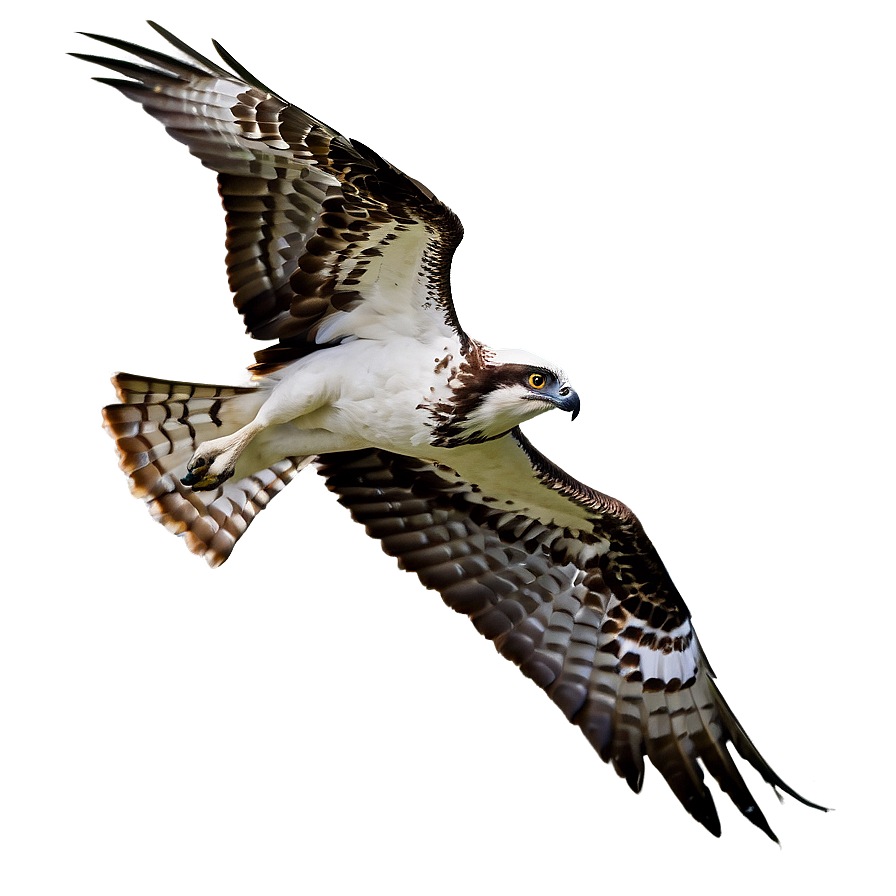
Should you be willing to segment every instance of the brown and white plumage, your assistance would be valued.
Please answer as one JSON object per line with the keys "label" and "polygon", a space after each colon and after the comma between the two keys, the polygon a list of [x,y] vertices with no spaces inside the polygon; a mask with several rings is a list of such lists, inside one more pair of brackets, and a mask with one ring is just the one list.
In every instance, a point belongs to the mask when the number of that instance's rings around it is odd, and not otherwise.
{"label": "brown and white plumage", "polygon": [[576,507],[583,527],[578,533],[542,522],[545,514],[511,510],[450,469],[374,450],[323,457],[320,470],[330,488],[403,568],[416,573],[425,586],[439,590],[448,606],[469,616],[479,632],[546,692],[636,793],[643,785],[645,752],[689,812],[717,836],[720,832],[719,820],[700,765],[715,778],[745,816],[775,838],[726,749],[729,740],[770,784],[813,806],[784,784],[758,753],[715,686],[712,672],[691,626],[690,614],[638,520],[624,505],[573,480],[540,455],[518,430],[509,437],[514,452],[532,461],[544,485]]}
{"label": "brown and white plumage", "polygon": [[145,501],[152,516],[175,534],[183,535],[189,549],[218,565],[228,558],[235,544],[257,514],[313,459],[309,457],[286,457],[239,480],[228,480],[214,490],[196,491],[182,484],[172,471],[186,465],[199,441],[237,430],[238,424],[229,420],[228,405],[252,402],[257,389],[182,383],[119,374],[112,378],[120,404],[104,408],[104,427],[116,441],[122,470],[127,473],[132,494]]}
{"label": "brown and white plumage", "polygon": [[408,178],[368,148],[345,137],[263,87],[227,55],[223,56],[247,79],[237,78],[156,25],[152,26],[192,59],[186,63],[124,41],[89,35],[147,61],[148,67],[109,58],[73,54],[117,71],[134,80],[102,79],[138,102],[208,167],[216,171],[227,222],[227,269],[235,304],[253,338],[280,340],[276,349],[260,353],[260,363],[282,363],[304,353],[325,323],[329,333],[338,328],[339,314],[367,301],[375,311],[386,312],[371,289],[384,277],[415,278],[414,302],[401,309],[407,315],[429,301],[439,309],[439,315],[414,314],[413,325],[430,329],[444,323],[464,339],[449,295],[448,276],[452,255],[463,234],[459,219],[423,186]]}
{"label": "brown and white plumage", "polygon": [[475,626],[542,688],[636,792],[642,786],[646,754],[688,811],[716,835],[721,828],[702,770],[707,769],[742,812],[772,838],[773,834],[727,751],[729,741],[769,784],[803,801],[764,762],[717,690],[682,599],[638,520],[625,505],[576,481],[540,454],[524,437],[517,424],[555,406],[577,415],[580,403],[561,370],[522,353],[495,351],[470,338],[460,327],[449,289],[449,266],[463,231],[456,216],[427,190],[361,144],[348,139],[271,92],[219,49],[236,76],[153,26],[189,58],[186,62],[118,40],[95,38],[140,58],[145,65],[86,55],[129,80],[103,79],[139,103],[215,172],[227,218],[227,267],[234,301],[253,337],[278,341],[256,353],[252,383],[241,387],[188,384],[121,374],[115,380],[120,402],[103,411],[134,492],[167,527],[186,536],[188,547],[215,565],[224,561],[257,512],[313,458],[334,493],[384,549]]}

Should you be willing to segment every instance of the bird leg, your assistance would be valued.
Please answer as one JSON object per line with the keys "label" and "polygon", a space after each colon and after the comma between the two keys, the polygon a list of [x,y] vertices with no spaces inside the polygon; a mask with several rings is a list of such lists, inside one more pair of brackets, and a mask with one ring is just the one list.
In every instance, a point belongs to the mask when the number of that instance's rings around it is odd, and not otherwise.
{"label": "bird leg", "polygon": [[264,428],[264,424],[253,421],[231,435],[201,443],[187,465],[187,474],[181,479],[182,483],[198,491],[214,489],[221,485],[233,475],[235,467],[240,456],[253,437]]}

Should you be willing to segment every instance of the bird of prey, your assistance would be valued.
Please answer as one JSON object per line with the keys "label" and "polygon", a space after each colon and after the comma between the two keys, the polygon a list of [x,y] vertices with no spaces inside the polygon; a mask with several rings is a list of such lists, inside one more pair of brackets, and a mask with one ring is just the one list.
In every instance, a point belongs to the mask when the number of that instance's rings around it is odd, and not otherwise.
{"label": "bird of prey", "polygon": [[448,282],[452,256],[462,237],[461,221],[432,192],[358,141],[347,138],[269,89],[215,43],[228,71],[153,23],[182,59],[116,39],[88,35],[141,61],[75,54],[123,77],[98,78],[137,102],[216,174],[226,217],[226,264],[234,302],[251,337],[272,342],[258,351],[246,386],[207,385],[120,374],[113,379],[120,402],[103,410],[133,494],[145,501],[152,515],[213,566],[223,563],[256,514],[309,463],[315,463],[327,486],[386,551],[455,610],[468,615],[478,631],[547,693],[636,793],[641,789],[647,755],[688,812],[716,836],[721,828],[703,768],[751,822],[776,839],[728,752],[729,742],[772,787],[812,806],[776,775],[758,752],[718,690],[682,598],[637,518],[624,504],[572,478],[539,452],[520,431],[519,424],[555,408],[576,416],[581,402],[562,369],[525,352],[493,349],[469,336],[459,323]]}

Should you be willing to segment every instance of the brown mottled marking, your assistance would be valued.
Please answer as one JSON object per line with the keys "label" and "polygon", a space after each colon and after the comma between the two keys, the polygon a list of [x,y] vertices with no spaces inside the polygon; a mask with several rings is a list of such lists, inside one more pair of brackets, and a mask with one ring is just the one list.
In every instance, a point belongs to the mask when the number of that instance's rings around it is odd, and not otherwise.
{"label": "brown mottled marking", "polygon": [[[221,415],[228,402],[253,393],[254,388],[190,384],[118,374],[112,380],[121,403],[103,409],[105,428],[115,440],[122,470],[127,473],[130,489],[135,496],[145,501],[152,515],[172,531],[183,535],[190,550],[202,556],[213,566],[223,563],[254,518],[308,462],[309,458],[288,458],[242,480],[228,482],[214,490],[197,493],[179,481],[198,442],[229,433]],[[226,513],[217,502],[221,497],[226,499]]]}
{"label": "brown mottled marking", "polygon": [[[774,836],[726,751],[728,741],[774,785],[791,793],[754,749],[715,688],[697,647],[693,673],[644,676],[641,670],[645,652],[666,657],[695,645],[690,632],[672,637],[658,627],[674,619],[676,627],[687,625],[687,611],[634,517],[605,496],[590,492],[553,467],[543,465],[541,475],[567,492],[570,502],[588,505],[585,511],[601,521],[594,535],[573,539],[569,532],[559,533],[522,510],[509,514],[503,503],[471,502],[476,490],[452,468],[372,450],[325,456],[321,470],[331,490],[405,568],[414,570],[424,584],[439,589],[447,605],[470,616],[476,628],[548,693],[570,721],[580,726],[595,748],[637,792],[643,780],[645,754],[658,767],[689,812],[715,834],[720,831],[710,792],[701,784],[696,762],[701,761],[750,821]],[[400,496],[391,489],[424,498],[431,513],[402,517]],[[664,734],[662,719],[686,726],[694,750],[681,750],[677,736]],[[608,551],[577,561],[575,548],[606,541]],[[446,543],[444,533],[450,521],[458,531]],[[673,695],[679,702],[671,711],[665,701]],[[381,497],[387,481],[391,483],[388,502]],[[442,551],[431,554],[428,545],[443,545]],[[495,567],[498,556],[506,556],[503,567]]]}

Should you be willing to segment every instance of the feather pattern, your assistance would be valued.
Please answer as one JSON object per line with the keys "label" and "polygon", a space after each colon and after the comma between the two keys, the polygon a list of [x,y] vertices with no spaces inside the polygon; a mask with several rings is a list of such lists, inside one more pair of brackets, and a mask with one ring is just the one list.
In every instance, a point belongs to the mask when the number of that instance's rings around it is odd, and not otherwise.
{"label": "feather pattern", "polygon": [[[411,324],[418,332],[449,333],[469,342],[458,323],[450,293],[449,267],[463,230],[457,217],[425,187],[407,176],[359,142],[348,139],[264,87],[240,66],[240,78],[212,62],[158,25],[152,26],[190,59],[186,62],[118,39],[92,34],[87,36],[137,57],[146,65],[95,55],[71,54],[124,75],[126,79],[98,78],[137,102],[208,167],[216,171],[227,223],[227,270],[234,301],[252,337],[279,342],[257,353],[258,371],[268,371],[318,348],[364,332],[364,322]],[[379,287],[381,276],[405,286],[397,292],[407,298],[400,309],[395,309]],[[347,313],[367,302],[371,314],[346,321]]]}
{"label": "feather pattern", "polygon": [[190,551],[204,557],[210,566],[218,566],[228,558],[238,540],[261,510],[310,462],[311,457],[289,457],[208,491],[195,492],[181,482],[178,473],[192,454],[198,441],[235,431],[243,413],[257,401],[257,388],[180,383],[119,373],[112,380],[120,403],[103,408],[104,426],[117,445],[120,467],[127,475],[132,494],[145,502],[152,516],[173,533],[183,536]]}
{"label": "feather pattern", "polygon": [[439,591],[448,606],[469,616],[477,630],[549,695],[569,720],[579,727],[603,760],[610,763],[636,793],[642,787],[645,755],[656,766],[687,811],[717,837],[721,830],[713,799],[703,779],[702,763],[745,816],[772,839],[777,839],[726,750],[729,741],[771,785],[814,807],[783,782],[756,750],[718,692],[683,601],[633,513],[619,503],[583,485],[540,457],[517,430],[501,440],[504,452],[531,457],[543,487],[561,495],[583,522],[580,531],[555,524],[556,511],[506,510],[503,493],[495,496],[450,468],[373,449],[320,457],[320,470],[328,487],[403,568],[416,574],[424,586]]}

